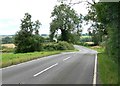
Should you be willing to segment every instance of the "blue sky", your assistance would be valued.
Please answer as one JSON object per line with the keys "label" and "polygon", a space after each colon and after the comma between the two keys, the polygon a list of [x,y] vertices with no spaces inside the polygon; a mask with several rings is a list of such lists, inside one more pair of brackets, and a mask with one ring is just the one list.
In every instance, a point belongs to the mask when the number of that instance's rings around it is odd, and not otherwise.
{"label": "blue sky", "polygon": [[[38,19],[42,24],[42,25],[39,31],[41,35],[42,34],[49,34],[49,23],[50,23],[52,19],[50,18],[51,14],[51,12],[52,12],[55,5],[58,4],[57,1],[58,0],[1,0],[0,3],[0,12],[1,10],[0,15],[0,35],[12,35],[16,33],[19,29],[21,21],[19,20],[23,18],[25,13],[27,12],[31,14],[32,16],[32,20],[34,21]],[[79,15],[80,12],[81,13],[84,15],[87,14],[86,6],[83,2],[83,4],[81,4],[73,6],[73,7]],[[85,33],[87,30],[88,26],[84,26],[84,28],[83,32]],[[72,0],[75,1],[80,1],[78,0]]]}

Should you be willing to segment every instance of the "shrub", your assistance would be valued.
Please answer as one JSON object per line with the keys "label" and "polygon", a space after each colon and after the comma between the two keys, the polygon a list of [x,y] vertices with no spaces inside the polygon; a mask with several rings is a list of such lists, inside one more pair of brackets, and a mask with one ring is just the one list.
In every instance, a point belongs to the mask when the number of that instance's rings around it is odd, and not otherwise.
{"label": "shrub", "polygon": [[74,48],[74,46],[73,45],[63,41],[61,41],[57,43],[53,42],[49,43],[43,45],[44,50],[50,50],[48,51],[57,50],[73,50]]}
{"label": "shrub", "polygon": [[73,50],[74,49],[73,45],[68,43],[64,41],[60,41],[59,43],[58,41],[57,50]]}
{"label": "shrub", "polygon": [[14,44],[16,45],[15,52],[16,53],[25,53],[29,52],[40,51],[41,50],[41,46],[39,45],[41,45],[41,41],[44,39],[40,39],[43,37],[40,37],[39,33],[39,29],[41,24],[38,19],[36,22],[35,20],[35,23],[31,21],[31,15],[29,13],[25,13],[25,15],[23,19],[21,20],[20,29],[15,35],[14,40]]}
{"label": "shrub", "polygon": [[43,45],[44,50],[50,50],[48,51],[57,50],[56,47],[57,46],[53,43],[48,43]]}

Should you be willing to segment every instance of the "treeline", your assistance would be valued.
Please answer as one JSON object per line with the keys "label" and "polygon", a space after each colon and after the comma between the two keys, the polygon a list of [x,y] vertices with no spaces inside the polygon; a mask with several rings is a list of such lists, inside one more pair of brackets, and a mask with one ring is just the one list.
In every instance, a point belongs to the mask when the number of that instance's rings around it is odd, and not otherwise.
{"label": "treeline", "polygon": [[[51,14],[52,22],[50,24],[50,33],[49,37],[46,41],[50,42],[54,42],[52,44],[50,43],[46,44],[45,42],[44,44],[44,40],[39,34],[39,29],[41,24],[38,20],[34,22],[31,19],[32,16],[28,13],[25,13],[25,15],[23,19],[21,20],[20,31],[17,32],[14,38],[14,43],[16,47],[15,50],[16,53],[23,53],[36,51],[49,50],[61,50],[74,49],[72,43],[74,44],[78,42],[80,39],[81,34],[82,30],[81,28],[82,26],[82,22],[83,16],[76,13],[76,12],[71,6],[66,4],[62,2],[60,2],[60,4],[55,6],[52,13]],[[62,31],[61,32],[61,34],[58,34],[58,30]],[[61,42],[62,41],[64,42]]]}
{"label": "treeline", "polygon": [[1,42],[2,40],[2,44],[6,44],[13,43],[14,42],[14,38],[12,37],[7,36],[3,38],[2,38]]}
{"label": "treeline", "polygon": [[110,58],[111,57],[117,64],[118,62],[118,61],[120,57],[119,58],[120,46],[120,34],[119,23],[118,25],[119,21],[119,14],[118,16],[119,8],[119,4],[118,2],[114,3],[116,2],[103,2],[95,3],[94,1],[94,4],[90,4],[88,5],[89,11],[87,15],[88,16],[84,16],[86,17],[84,18],[87,22],[92,21],[92,24],[90,28],[89,29],[89,34],[91,35],[94,42],[95,43],[98,45],[101,43],[103,43],[106,49],[106,52]]}
{"label": "treeline", "polygon": [[[39,30],[41,23],[38,21],[40,20],[38,20],[34,22],[31,19],[32,16],[28,13],[25,13],[25,15],[23,19],[21,21],[20,30],[15,34],[14,39],[14,43],[16,47],[15,48],[15,53],[24,53],[38,51],[44,51],[59,50],[72,50],[74,49],[73,45],[67,42],[56,41],[56,42],[49,40],[51,39],[49,38],[44,38],[39,35]],[[51,42],[52,43],[48,43],[46,42],[50,42],[51,41]],[[63,39],[62,41],[64,41]]]}

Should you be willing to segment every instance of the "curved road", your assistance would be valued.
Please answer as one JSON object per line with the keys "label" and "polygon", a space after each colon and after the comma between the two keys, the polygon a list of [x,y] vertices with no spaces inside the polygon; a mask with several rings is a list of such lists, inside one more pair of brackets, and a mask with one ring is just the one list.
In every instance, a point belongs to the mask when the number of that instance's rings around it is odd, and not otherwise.
{"label": "curved road", "polygon": [[95,56],[97,53],[96,51],[86,48],[82,46],[79,46],[75,45],[75,48],[79,49],[81,51],[75,52],[71,52],[63,53],[55,55],[49,56],[42,58],[34,60],[27,62],[12,66],[5,68],[2,69],[2,83],[5,84],[40,84],[92,84],[93,82],[93,77],[95,61]]}

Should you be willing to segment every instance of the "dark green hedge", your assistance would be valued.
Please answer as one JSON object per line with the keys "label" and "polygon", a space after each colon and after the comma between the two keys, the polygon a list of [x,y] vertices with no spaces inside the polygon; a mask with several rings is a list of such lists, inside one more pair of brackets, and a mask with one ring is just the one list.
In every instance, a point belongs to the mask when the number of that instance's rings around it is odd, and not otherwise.
{"label": "dark green hedge", "polygon": [[54,42],[50,42],[50,43],[43,44],[43,49],[46,50],[52,51],[53,50],[73,50],[74,48],[75,47],[71,44],[64,41],[59,41],[58,43]]}

